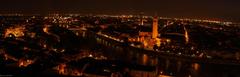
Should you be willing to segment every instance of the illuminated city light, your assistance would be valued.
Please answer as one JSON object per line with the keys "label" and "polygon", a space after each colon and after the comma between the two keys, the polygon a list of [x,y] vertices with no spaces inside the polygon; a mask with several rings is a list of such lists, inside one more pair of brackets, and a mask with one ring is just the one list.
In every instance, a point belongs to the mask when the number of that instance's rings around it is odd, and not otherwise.
{"label": "illuminated city light", "polygon": [[7,36],[8,38],[10,34],[11,36],[11,34],[15,36],[13,37],[20,37],[24,36],[25,27],[19,26],[15,26],[17,27],[11,27],[7,29],[6,30],[4,35],[5,39]]}
{"label": "illuminated city light", "polygon": [[35,62],[32,60],[26,59],[28,60],[20,59],[18,64],[20,68],[21,67],[26,67],[31,64]]}
{"label": "illuminated city light", "polygon": [[48,31],[48,27],[44,27],[43,30],[45,33],[50,34]]}
{"label": "illuminated city light", "polygon": [[185,27],[184,25],[184,27],[185,35],[184,33],[186,43],[190,42],[189,41],[189,38],[187,29]]}
{"label": "illuminated city light", "polygon": [[193,69],[197,71],[199,70],[200,66],[198,63],[193,63],[195,64],[192,64]]}
{"label": "illuminated city light", "polygon": [[148,62],[148,55],[144,54],[143,57],[143,63],[145,66]]}
{"label": "illuminated city light", "polygon": [[65,72],[66,66],[66,64],[61,64],[57,66],[58,73],[61,74],[65,74],[66,70]]}
{"label": "illuminated city light", "polygon": [[[0,22],[2,25],[2,39],[0,39],[1,46],[0,55],[2,61],[1,63],[1,67],[6,68],[11,68],[10,72],[19,72],[25,74],[33,73],[38,75],[45,71],[58,76],[80,76],[99,77],[99,74],[106,74],[106,77],[115,76],[114,74],[119,74],[119,76],[129,77],[128,75],[135,77],[178,77],[178,75],[185,77],[191,77],[200,74],[205,74],[206,70],[202,69],[202,65],[214,65],[216,64],[222,67],[230,65],[239,65],[239,52],[238,43],[239,27],[233,26],[233,22],[226,22],[202,18],[206,20],[183,18],[172,18],[152,16],[136,15],[87,15],[74,14],[74,13],[63,15],[57,12],[48,16],[42,16],[32,15],[16,18],[18,17],[9,17],[9,20],[20,21],[15,23],[9,23],[8,17],[0,16],[0,18],[6,18]],[[215,70],[232,74],[231,72],[216,68]],[[185,71],[181,75],[183,69],[192,69]],[[15,39],[5,37],[20,37]],[[208,69],[212,69],[212,67],[203,67]],[[206,71],[210,73],[217,74],[211,71]],[[12,68],[12,64],[18,69]],[[19,25],[19,23],[23,26],[13,26],[15,25]],[[37,68],[43,69],[40,72]],[[39,65],[39,67],[35,67],[35,65]],[[235,68],[229,68],[236,70]]]}

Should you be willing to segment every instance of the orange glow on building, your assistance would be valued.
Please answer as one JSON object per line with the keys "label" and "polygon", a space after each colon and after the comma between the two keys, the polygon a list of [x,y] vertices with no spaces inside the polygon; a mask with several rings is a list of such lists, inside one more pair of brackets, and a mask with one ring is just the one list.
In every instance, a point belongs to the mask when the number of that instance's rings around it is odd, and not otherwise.
{"label": "orange glow on building", "polygon": [[20,59],[18,62],[19,67],[26,67],[34,62],[32,61],[34,60],[28,60]]}
{"label": "orange glow on building", "polygon": [[7,29],[6,29],[4,38],[5,37],[9,37],[10,34],[14,35],[16,37],[20,37],[24,36],[25,27],[18,26],[16,27],[11,27]]}
{"label": "orange glow on building", "polygon": [[48,27],[44,27],[43,30],[45,33],[50,33],[48,31]]}
{"label": "orange glow on building", "polygon": [[154,17],[153,21],[152,34],[152,38],[155,38],[153,39],[157,38],[158,34],[158,17]]}
{"label": "orange glow on building", "polygon": [[66,64],[60,64],[57,68],[59,74],[64,74],[65,72]]}
{"label": "orange glow on building", "polygon": [[161,39],[156,39],[156,44],[159,48],[161,44]]}

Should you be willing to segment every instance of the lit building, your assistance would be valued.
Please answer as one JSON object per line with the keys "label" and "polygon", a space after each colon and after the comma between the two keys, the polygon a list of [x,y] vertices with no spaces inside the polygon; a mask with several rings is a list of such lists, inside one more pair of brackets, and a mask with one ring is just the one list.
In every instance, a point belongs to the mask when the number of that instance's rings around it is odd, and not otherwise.
{"label": "lit building", "polygon": [[[141,42],[144,48],[146,47],[147,48],[153,48],[154,45],[160,46],[161,42],[161,39],[158,38],[158,18],[156,15],[153,19],[153,21],[152,28],[147,29],[145,28],[142,29],[146,31],[144,31],[140,30],[139,33],[138,37],[136,38],[129,38],[130,41],[133,41],[133,39],[136,39],[135,42]],[[144,27],[142,24],[141,27]]]}
{"label": "lit building", "polygon": [[25,28],[26,27],[20,26],[14,26],[16,27],[11,27],[7,29],[6,30],[4,35],[5,39],[7,37],[12,37],[13,34],[15,38],[16,37],[20,37],[24,36]]}
{"label": "lit building", "polygon": [[152,33],[152,38],[155,39],[157,38],[158,34],[158,17],[154,17],[153,20]]}

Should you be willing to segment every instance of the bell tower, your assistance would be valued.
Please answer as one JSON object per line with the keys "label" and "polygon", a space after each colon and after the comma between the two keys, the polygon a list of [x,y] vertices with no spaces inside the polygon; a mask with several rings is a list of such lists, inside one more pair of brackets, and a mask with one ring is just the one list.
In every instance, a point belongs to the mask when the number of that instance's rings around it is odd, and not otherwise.
{"label": "bell tower", "polygon": [[152,38],[155,39],[157,38],[158,34],[158,17],[156,16],[154,16],[153,20],[152,33]]}

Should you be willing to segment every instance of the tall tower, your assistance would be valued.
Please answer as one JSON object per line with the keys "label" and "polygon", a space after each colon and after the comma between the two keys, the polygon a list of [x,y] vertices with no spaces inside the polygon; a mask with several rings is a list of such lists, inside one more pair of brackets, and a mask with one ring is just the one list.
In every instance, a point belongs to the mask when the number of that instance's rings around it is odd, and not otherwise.
{"label": "tall tower", "polygon": [[144,25],[144,22],[143,17],[144,13],[142,11],[140,14],[140,18],[139,25]]}
{"label": "tall tower", "polygon": [[152,32],[152,38],[155,39],[157,38],[158,34],[158,17],[156,15],[153,19],[153,23]]}

